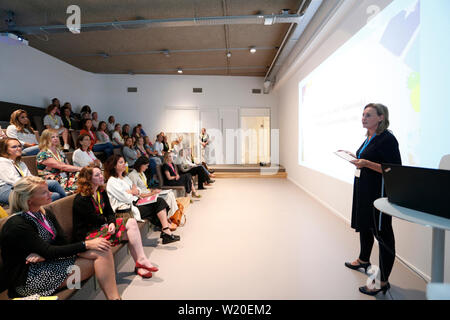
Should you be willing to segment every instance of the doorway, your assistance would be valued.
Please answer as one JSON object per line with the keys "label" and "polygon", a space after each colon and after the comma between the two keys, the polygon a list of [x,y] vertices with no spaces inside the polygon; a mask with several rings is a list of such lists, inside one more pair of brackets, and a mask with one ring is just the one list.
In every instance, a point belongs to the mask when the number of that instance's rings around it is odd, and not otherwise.
{"label": "doorway", "polygon": [[241,163],[246,164],[270,163],[270,116],[241,116],[242,140],[241,139],[242,150],[242,156]]}

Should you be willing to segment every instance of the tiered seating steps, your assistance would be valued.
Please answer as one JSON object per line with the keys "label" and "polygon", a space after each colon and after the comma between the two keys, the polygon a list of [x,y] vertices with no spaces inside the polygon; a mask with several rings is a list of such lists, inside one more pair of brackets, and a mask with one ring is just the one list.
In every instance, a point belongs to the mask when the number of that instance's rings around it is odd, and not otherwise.
{"label": "tiered seating steps", "polygon": [[209,165],[208,168],[210,169],[214,169],[216,178],[287,178],[287,173],[284,167],[279,165],[267,166],[260,166],[256,164],[253,165],[243,164],[236,165],[232,164],[224,164],[222,165]]}

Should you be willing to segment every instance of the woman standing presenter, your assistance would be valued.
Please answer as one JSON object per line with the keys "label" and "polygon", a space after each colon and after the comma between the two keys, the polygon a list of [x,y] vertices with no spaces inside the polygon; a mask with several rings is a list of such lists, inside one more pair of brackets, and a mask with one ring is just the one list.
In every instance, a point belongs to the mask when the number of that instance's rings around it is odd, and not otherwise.
{"label": "woman standing presenter", "polygon": [[382,172],[381,163],[401,164],[401,158],[398,143],[393,134],[388,130],[389,124],[389,117],[388,108],[381,104],[368,104],[364,109],[362,119],[362,126],[367,129],[367,138],[354,156],[356,160],[350,161],[356,166],[354,184],[351,227],[360,233],[360,253],[359,258],[352,262],[344,263],[349,268],[355,270],[362,268],[366,271],[370,266],[370,258],[375,236],[380,244],[380,251],[379,262],[381,277],[380,285],[377,289],[374,285],[359,287],[360,292],[366,294],[374,296],[381,291],[385,294],[390,287],[388,280],[395,260],[395,241],[392,226],[392,217],[381,213],[374,208],[373,202],[383,196],[382,191]]}

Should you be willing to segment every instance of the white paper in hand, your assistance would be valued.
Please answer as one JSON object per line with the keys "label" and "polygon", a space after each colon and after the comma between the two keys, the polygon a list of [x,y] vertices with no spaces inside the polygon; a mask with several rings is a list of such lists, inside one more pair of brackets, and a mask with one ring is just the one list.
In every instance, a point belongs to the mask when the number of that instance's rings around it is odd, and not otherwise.
{"label": "white paper in hand", "polygon": [[344,151],[340,151],[342,150],[338,151],[337,151],[333,153],[340,157],[350,162],[356,160],[357,160],[357,159],[348,153]]}

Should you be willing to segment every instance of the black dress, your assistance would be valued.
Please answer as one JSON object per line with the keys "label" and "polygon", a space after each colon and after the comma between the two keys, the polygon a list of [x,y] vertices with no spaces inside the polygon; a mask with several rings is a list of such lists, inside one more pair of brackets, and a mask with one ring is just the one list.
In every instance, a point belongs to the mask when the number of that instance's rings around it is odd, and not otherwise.
{"label": "black dress", "polygon": [[[70,268],[75,262],[77,253],[87,251],[83,242],[69,243],[56,219],[50,210],[46,210],[46,216],[48,227],[52,230],[53,234],[46,230],[43,226],[43,219],[39,212],[34,214],[36,219],[25,213],[20,213],[8,219],[3,228],[0,239],[3,263],[1,285],[8,288],[8,294],[10,298],[37,294],[45,296],[53,294],[71,273]],[[43,257],[46,261],[30,264],[25,264],[26,257],[31,253],[35,253]],[[37,219],[41,220],[40,224]]]}
{"label": "black dress", "polygon": [[[165,174],[166,171],[169,171],[170,175],[175,177],[177,172],[173,170],[166,162],[162,166],[162,170],[164,182],[165,185],[170,186],[184,186],[186,190],[186,194],[191,192],[191,186],[192,180],[191,182],[192,177],[191,174],[187,173],[183,174],[180,174],[180,179],[178,180],[168,180]],[[176,170],[175,165],[173,165],[175,169]]]}
{"label": "black dress", "polygon": [[[374,209],[373,202],[386,194],[381,195],[382,181],[382,174],[368,168],[362,168],[359,178],[355,177],[354,181],[353,198],[351,227],[358,232],[373,229],[377,227],[379,216],[379,212]],[[358,150],[356,154],[361,159],[365,159],[377,163],[401,164],[401,158],[398,143],[396,139],[390,131],[386,130],[380,134],[375,136],[361,153],[364,143]],[[391,220],[391,216],[383,215],[382,219],[382,223],[387,223]]]}

